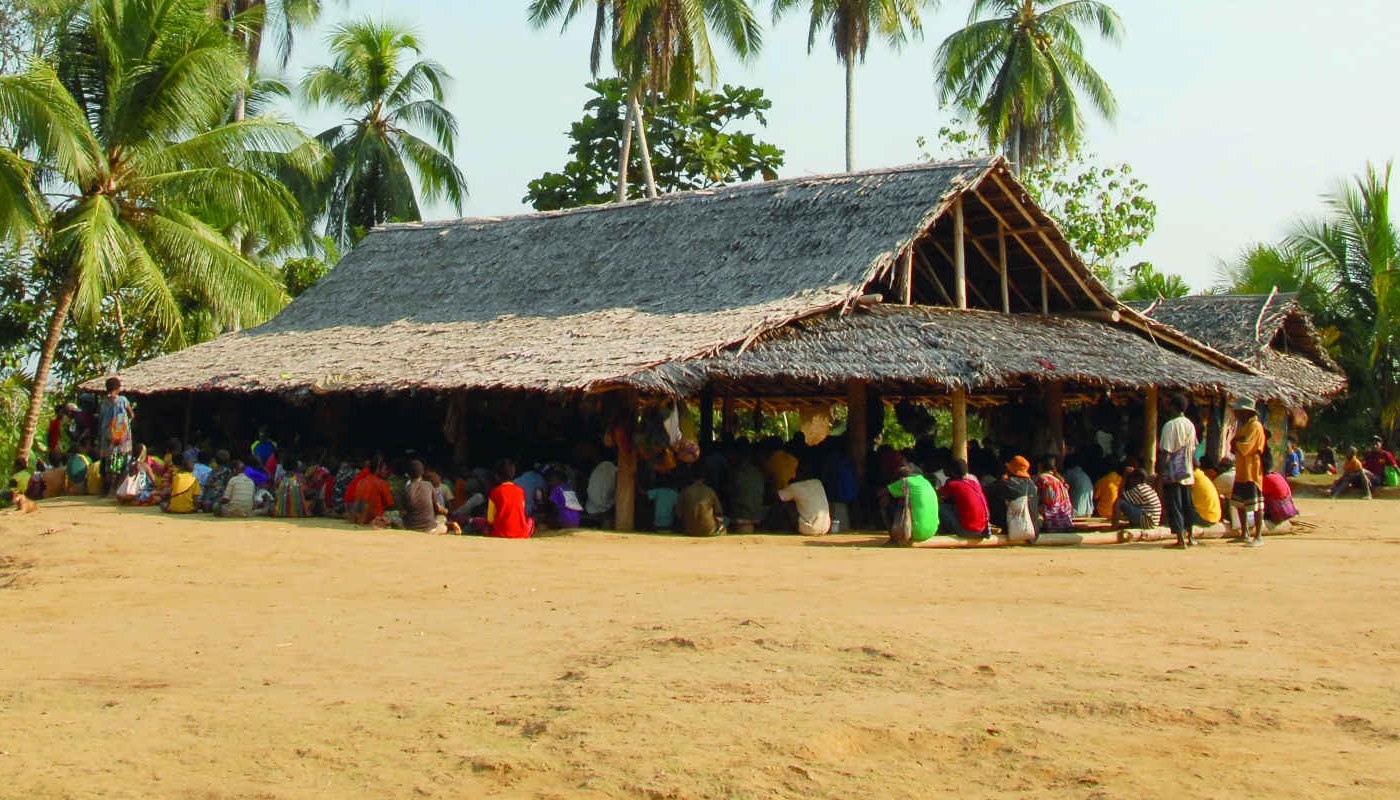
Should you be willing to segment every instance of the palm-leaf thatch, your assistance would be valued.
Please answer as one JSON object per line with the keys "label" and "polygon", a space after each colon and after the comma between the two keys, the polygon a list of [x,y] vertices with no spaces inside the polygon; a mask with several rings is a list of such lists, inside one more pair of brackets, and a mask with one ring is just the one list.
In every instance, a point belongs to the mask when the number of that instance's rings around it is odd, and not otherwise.
{"label": "palm-leaf thatch", "polygon": [[1297,293],[1275,293],[1266,295],[1203,295],[1127,304],[1152,319],[1164,323],[1289,386],[1313,400],[1327,400],[1346,391],[1346,377],[1329,353],[1309,314],[1300,306]]}
{"label": "palm-leaf thatch", "polygon": [[[1047,362],[1065,364],[1061,378],[1118,386],[1249,387],[1252,394],[1274,396],[1243,364],[1118,304],[1021,189],[1000,157],[747,185],[608,206],[510,217],[385,226],[374,231],[328,275],[267,324],[130,368],[121,374],[128,390],[138,394],[210,390],[277,393],[496,390],[571,392],[631,387],[674,394],[695,391],[704,380],[746,380],[761,370],[818,391],[830,373],[890,384],[993,386],[1037,375],[986,330],[1026,330],[1030,356],[1043,344]],[[1091,315],[1114,323],[969,312],[965,320],[933,310],[857,312],[862,298],[903,285],[915,304],[936,305],[952,284],[955,202],[968,238],[967,282],[973,305],[989,309],[1002,275],[993,253],[1005,239],[1009,310]],[[787,363],[785,346],[814,348],[812,363]],[[1085,348],[1076,356],[1050,340],[1062,334]],[[1180,363],[1154,367],[1166,352],[1151,342],[1161,338]],[[932,326],[910,339],[910,318]],[[882,357],[883,345],[904,341],[895,357]],[[873,345],[865,349],[850,337],[869,334]],[[812,335],[812,344],[790,345],[789,338]]]}

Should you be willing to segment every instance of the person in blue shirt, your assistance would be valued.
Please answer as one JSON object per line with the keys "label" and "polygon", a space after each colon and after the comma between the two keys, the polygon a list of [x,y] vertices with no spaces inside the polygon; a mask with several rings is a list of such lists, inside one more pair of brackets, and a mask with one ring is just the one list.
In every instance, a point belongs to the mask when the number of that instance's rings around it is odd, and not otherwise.
{"label": "person in blue shirt", "polygon": [[1284,464],[1283,475],[1286,477],[1296,477],[1302,474],[1303,469],[1304,457],[1298,442],[1295,438],[1289,437],[1287,445],[1287,451],[1284,458]]}

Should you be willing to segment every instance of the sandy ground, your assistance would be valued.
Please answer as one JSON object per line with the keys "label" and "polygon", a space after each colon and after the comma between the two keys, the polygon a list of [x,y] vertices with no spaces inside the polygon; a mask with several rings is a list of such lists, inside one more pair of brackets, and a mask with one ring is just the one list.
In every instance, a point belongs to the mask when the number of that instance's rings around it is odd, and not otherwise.
{"label": "sandy ground", "polygon": [[518,542],[357,530],[335,523],[236,522],[167,516],[76,499],[46,503],[38,514],[0,518],[0,797],[517,797],[756,798],[783,797],[1394,797],[1400,794],[1400,524],[1395,501],[1302,501],[1316,531],[1272,539],[1258,551],[1217,541],[1186,553],[1146,544],[1074,549],[915,551],[859,546],[872,538],[751,536],[709,540],[586,532]]}

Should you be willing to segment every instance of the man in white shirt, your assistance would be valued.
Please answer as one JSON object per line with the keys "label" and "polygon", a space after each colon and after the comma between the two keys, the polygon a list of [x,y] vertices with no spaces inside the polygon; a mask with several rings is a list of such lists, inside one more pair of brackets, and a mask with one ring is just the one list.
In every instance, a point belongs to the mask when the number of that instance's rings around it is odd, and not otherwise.
{"label": "man in white shirt", "polygon": [[1195,456],[1198,440],[1195,425],[1184,415],[1189,403],[1184,395],[1177,394],[1169,398],[1170,417],[1162,428],[1158,441],[1159,457],[1158,469],[1162,477],[1162,499],[1169,528],[1177,538],[1177,547],[1183,549],[1195,545],[1193,527],[1193,507],[1190,488],[1194,483]]}
{"label": "man in white shirt", "polygon": [[615,504],[617,477],[617,466],[613,462],[605,460],[599,463],[593,470],[589,477],[585,507],[585,512],[591,516],[599,516],[612,510]]}
{"label": "man in white shirt", "polygon": [[225,488],[217,514],[224,517],[252,517],[254,506],[255,484],[245,473],[243,461],[235,458],[230,463],[232,474]]}
{"label": "man in white shirt", "polygon": [[791,483],[777,493],[779,500],[795,503],[798,516],[798,533],[807,536],[823,536],[831,531],[831,518],[828,500],[823,484],[817,479],[803,479]]}

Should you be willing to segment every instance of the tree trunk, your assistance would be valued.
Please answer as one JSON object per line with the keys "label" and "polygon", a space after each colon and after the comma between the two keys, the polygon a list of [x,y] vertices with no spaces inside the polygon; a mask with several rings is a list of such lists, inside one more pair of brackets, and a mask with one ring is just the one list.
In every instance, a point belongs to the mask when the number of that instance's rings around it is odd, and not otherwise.
{"label": "tree trunk", "polygon": [[845,168],[847,172],[854,172],[854,162],[854,77],[856,65],[854,54],[848,53],[845,62]]}
{"label": "tree trunk", "polygon": [[79,274],[75,268],[57,295],[53,313],[36,370],[30,393],[30,401],[21,432],[18,449],[16,456],[27,461],[30,455],[45,397],[51,367],[69,311],[77,290]]}
{"label": "tree trunk", "polygon": [[632,139],[634,127],[634,119],[633,115],[634,107],[629,97],[621,139],[617,188],[617,202],[623,202],[627,200],[628,176]]}
{"label": "tree trunk", "polygon": [[644,114],[636,97],[632,97],[631,101],[632,107],[632,115],[636,128],[636,133],[642,153],[642,167],[647,186],[647,196],[654,199],[659,195],[654,176],[651,155],[645,129],[645,121]]}
{"label": "tree trunk", "polygon": [[114,297],[115,314],[116,318],[118,350],[114,367],[114,371],[118,371],[123,367],[122,358],[126,350],[126,328],[124,322],[123,310],[119,292]]}

